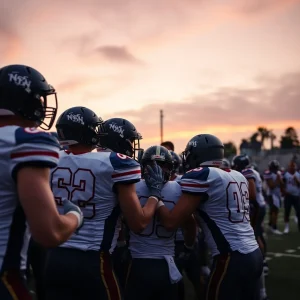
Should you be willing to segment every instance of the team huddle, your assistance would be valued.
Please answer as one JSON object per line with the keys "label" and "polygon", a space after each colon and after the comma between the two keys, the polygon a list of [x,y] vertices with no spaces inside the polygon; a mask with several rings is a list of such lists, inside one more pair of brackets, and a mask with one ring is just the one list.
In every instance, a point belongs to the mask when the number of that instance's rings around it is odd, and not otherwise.
{"label": "team huddle", "polygon": [[[260,174],[250,165],[249,157],[242,155],[236,156],[231,164],[224,157],[224,145],[215,135],[199,134],[190,139],[181,158],[175,152],[160,145],[154,145],[144,151],[140,146],[141,135],[132,123],[125,119],[115,118],[104,121],[87,107],[72,107],[63,112],[56,122],[57,138],[51,134],[37,129],[49,130],[55,122],[58,102],[55,90],[37,70],[23,65],[10,65],[0,69],[0,172],[1,176],[0,221],[0,300],[24,300],[34,299],[28,287],[24,272],[31,265],[36,286],[37,299],[56,300],[81,299],[124,300],[183,300],[184,296],[183,269],[191,281],[198,299],[215,300],[267,300],[264,284],[264,260],[266,248],[262,225],[265,212],[265,205]],[[278,191],[276,166],[272,165],[270,171],[265,174],[265,179],[275,183],[269,194],[275,203]],[[270,226],[276,231],[276,203],[271,211]]]}

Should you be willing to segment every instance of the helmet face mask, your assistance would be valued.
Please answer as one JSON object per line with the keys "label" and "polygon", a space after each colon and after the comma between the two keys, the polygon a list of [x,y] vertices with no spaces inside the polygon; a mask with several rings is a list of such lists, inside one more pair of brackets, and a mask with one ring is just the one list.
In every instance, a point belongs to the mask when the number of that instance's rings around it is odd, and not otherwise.
{"label": "helmet face mask", "polygon": [[152,166],[154,164],[154,160],[161,168],[164,176],[164,183],[165,183],[170,180],[172,169],[173,171],[173,160],[171,154],[165,147],[161,146],[152,146],[147,149],[144,152],[140,162],[141,164],[142,176],[147,173],[147,167],[148,165]]}
{"label": "helmet face mask", "polygon": [[[42,96],[40,96],[41,109],[36,110],[34,114],[38,116],[41,115],[42,117],[40,122],[39,127],[44,130],[48,130],[52,127],[56,117],[58,104],[57,101],[57,95],[54,91],[54,93],[48,93],[48,95]],[[53,102],[53,106],[48,106],[49,100],[51,98],[52,98],[54,103]]]}

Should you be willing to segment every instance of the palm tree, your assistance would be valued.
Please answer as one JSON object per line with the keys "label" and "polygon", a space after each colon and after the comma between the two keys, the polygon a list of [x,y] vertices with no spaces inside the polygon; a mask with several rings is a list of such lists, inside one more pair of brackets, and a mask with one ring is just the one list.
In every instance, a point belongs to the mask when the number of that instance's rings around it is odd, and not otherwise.
{"label": "palm tree", "polygon": [[273,132],[273,129],[272,129],[270,130],[269,131],[269,136],[271,143],[271,151],[274,147],[274,141],[277,137],[276,136]]}
{"label": "palm tree", "polygon": [[271,131],[269,130],[265,127],[258,127],[257,132],[259,134],[262,147],[263,148],[264,148],[264,144],[265,140],[269,139],[270,137]]}

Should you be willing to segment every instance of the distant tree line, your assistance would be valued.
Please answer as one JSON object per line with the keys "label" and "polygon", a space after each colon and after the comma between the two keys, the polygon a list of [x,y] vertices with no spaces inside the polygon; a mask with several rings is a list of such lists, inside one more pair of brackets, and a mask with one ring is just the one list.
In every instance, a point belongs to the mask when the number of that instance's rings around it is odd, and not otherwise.
{"label": "distant tree line", "polygon": [[[256,131],[248,138],[243,138],[239,147],[241,153],[246,152],[244,151],[250,150],[254,153],[259,153],[260,151],[265,149],[265,145],[267,141],[271,141],[270,142],[271,149],[300,149],[300,144],[296,130],[292,127],[286,128],[283,134],[280,138],[279,147],[274,147],[274,142],[277,138],[272,129],[269,129],[265,127],[258,127]],[[230,141],[231,142],[224,143],[225,151],[225,157],[230,157],[237,154],[237,148],[234,143]]]}

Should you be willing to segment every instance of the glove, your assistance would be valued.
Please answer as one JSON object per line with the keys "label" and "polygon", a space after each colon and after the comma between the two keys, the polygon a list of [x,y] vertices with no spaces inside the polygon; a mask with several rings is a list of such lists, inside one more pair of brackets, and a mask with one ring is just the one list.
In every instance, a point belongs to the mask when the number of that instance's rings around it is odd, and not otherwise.
{"label": "glove", "polygon": [[184,244],[184,247],[182,252],[180,252],[179,256],[177,257],[183,261],[186,261],[184,262],[188,261],[192,253],[193,253],[194,247],[189,247]]}
{"label": "glove", "polygon": [[67,215],[67,214],[71,214],[75,215],[78,219],[78,224],[77,229],[81,228],[81,227],[83,224],[83,216],[82,212],[78,206],[74,204],[70,201],[69,200],[65,200],[63,203],[64,210],[64,214]]}
{"label": "glove", "polygon": [[163,187],[164,183],[164,176],[161,168],[157,165],[155,161],[154,160],[154,164],[152,167],[148,165],[147,166],[147,172],[144,176],[145,182],[149,190],[150,196],[153,196],[159,199],[161,199],[161,191]]}

